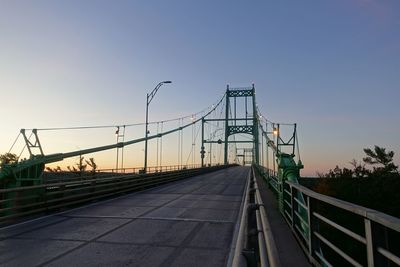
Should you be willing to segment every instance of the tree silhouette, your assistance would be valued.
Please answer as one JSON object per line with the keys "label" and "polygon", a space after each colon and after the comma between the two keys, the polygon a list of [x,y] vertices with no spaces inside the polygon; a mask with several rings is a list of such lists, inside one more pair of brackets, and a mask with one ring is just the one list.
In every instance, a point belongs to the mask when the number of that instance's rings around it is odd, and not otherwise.
{"label": "tree silhouette", "polygon": [[[354,159],[349,162],[353,167],[353,169],[341,168],[337,165],[334,169],[330,169],[328,173],[317,173],[320,178],[349,178],[353,177],[357,178],[370,177],[377,177],[398,176],[399,174],[397,171],[398,167],[393,162],[394,152],[390,151],[386,152],[386,148],[380,147],[375,144],[374,149],[364,148],[363,150],[367,156],[362,159],[364,160],[359,162]],[[366,168],[366,164],[374,166],[372,171]]]}
{"label": "tree silhouette", "polygon": [[78,172],[78,168],[77,170],[73,165],[71,169],[71,166],[67,166],[67,169],[71,172]]}
{"label": "tree silhouette", "polygon": [[0,154],[0,168],[5,165],[14,163],[18,161],[18,158],[16,154],[10,153]]}
{"label": "tree silhouette", "polygon": [[365,168],[365,164],[361,164],[361,161],[360,163],[355,159],[353,159],[353,160],[349,162],[353,167],[353,176],[357,178],[367,177],[370,173],[370,171],[369,170]]}
{"label": "tree silhouette", "polygon": [[76,164],[77,167],[72,166],[67,166],[67,169],[71,172],[76,173],[80,175],[82,175],[85,171],[88,165],[89,164],[84,164],[84,158],[83,156],[79,156],[79,160]]}
{"label": "tree silhouette", "polygon": [[332,170],[331,168],[328,173],[324,175],[325,174],[319,174],[320,176],[320,178],[352,178],[353,174],[353,171],[347,168],[345,168],[341,169],[337,164],[336,167]]}
{"label": "tree silhouette", "polygon": [[89,160],[85,160],[86,164],[92,168],[91,172],[94,174],[95,173],[98,166],[97,165],[94,160],[94,158],[89,158]]}
{"label": "tree silhouette", "polygon": [[82,156],[79,157],[79,163],[78,161],[77,166],[79,170],[81,173],[81,174],[86,170],[87,166],[87,164],[84,164],[84,157]]}
{"label": "tree silhouette", "polygon": [[16,154],[10,153],[6,153],[1,155],[0,156],[0,161],[2,165],[6,164],[10,164],[18,161],[18,156],[17,158]]}
{"label": "tree silhouette", "polygon": [[46,171],[53,173],[62,172],[62,170],[60,166],[58,166],[54,168],[48,167],[46,167]]}
{"label": "tree silhouette", "polygon": [[375,145],[373,150],[369,148],[365,148],[364,151],[365,152],[367,156],[363,159],[364,162],[370,165],[382,165],[377,167],[373,167],[373,173],[375,174],[382,175],[386,175],[396,173],[396,171],[398,167],[393,162],[394,151],[390,151],[386,152],[386,149]]}

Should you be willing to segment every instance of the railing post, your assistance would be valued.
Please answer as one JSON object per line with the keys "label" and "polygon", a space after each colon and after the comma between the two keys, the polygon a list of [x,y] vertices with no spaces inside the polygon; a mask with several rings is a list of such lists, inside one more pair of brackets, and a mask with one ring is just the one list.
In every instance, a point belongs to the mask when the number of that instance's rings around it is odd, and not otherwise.
{"label": "railing post", "polygon": [[[294,206],[296,202],[294,198],[295,198],[295,191],[297,191],[293,187],[289,185],[290,189],[291,209],[290,213],[291,215],[292,227],[292,231],[296,231],[295,228],[295,216],[296,218],[295,211],[295,206]],[[283,194],[285,194],[285,190],[283,190]]]}
{"label": "railing post", "polygon": [[389,249],[387,228],[383,225],[374,222],[367,218],[364,219],[365,225],[365,232],[367,244],[367,248],[368,266],[392,266],[390,263],[390,258],[381,254],[378,250],[380,248],[385,249]]}
{"label": "railing post", "polygon": [[282,180],[278,178],[277,180],[278,198],[279,209],[282,214],[284,215],[284,187],[285,181]]}
{"label": "railing post", "polygon": [[367,257],[368,267],[370,267],[374,266],[374,255],[373,240],[372,233],[371,222],[369,219],[365,218],[364,219],[365,233],[366,241]]}
{"label": "railing post", "polygon": [[307,215],[308,229],[307,233],[308,241],[308,249],[309,259],[312,254],[313,248],[312,236],[311,227],[312,212],[313,212],[311,208],[310,201],[311,200],[310,196],[306,195],[307,203]]}
{"label": "railing post", "polygon": [[323,252],[321,251],[320,240],[314,236],[314,231],[319,233],[319,221],[317,220],[313,217],[313,213],[315,209],[315,200],[311,197],[309,197],[308,209],[309,223],[309,238],[310,242],[309,247],[309,258],[310,262],[311,262],[315,261],[314,257],[315,251]]}

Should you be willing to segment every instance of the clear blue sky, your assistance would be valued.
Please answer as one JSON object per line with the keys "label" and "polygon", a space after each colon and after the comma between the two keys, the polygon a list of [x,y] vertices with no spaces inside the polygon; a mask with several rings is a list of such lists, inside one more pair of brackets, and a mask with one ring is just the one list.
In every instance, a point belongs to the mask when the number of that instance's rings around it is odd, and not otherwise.
{"label": "clear blue sky", "polygon": [[0,153],[7,151],[20,128],[140,122],[144,120],[145,96],[161,80],[170,79],[174,83],[160,90],[151,107],[151,120],[160,120],[196,112],[213,103],[223,94],[227,83],[233,86],[245,86],[255,82],[260,109],[271,121],[298,122],[301,153],[305,166],[304,175],[314,175],[316,171],[326,171],[338,164],[345,167],[352,158],[361,159],[363,155],[362,148],[376,144],[395,151],[398,165],[400,150],[400,0],[274,1],[81,1],[32,1],[2,0],[0,4],[0,105],[2,117],[0,136]]}

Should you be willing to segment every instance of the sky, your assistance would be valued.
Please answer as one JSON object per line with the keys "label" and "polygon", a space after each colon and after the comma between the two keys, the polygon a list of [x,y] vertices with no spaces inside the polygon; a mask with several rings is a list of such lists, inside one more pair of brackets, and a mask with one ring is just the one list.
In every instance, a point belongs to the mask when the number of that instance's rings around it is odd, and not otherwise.
{"label": "sky", "polygon": [[[139,123],[144,121],[146,96],[161,80],[172,80],[173,84],[163,85],[150,105],[150,120],[155,121],[178,117],[197,112],[214,103],[222,96],[228,83],[233,87],[248,86],[255,82],[258,104],[262,113],[273,122],[297,122],[301,157],[305,167],[303,175],[312,176],[319,172],[325,172],[337,165],[348,167],[352,159],[362,160],[364,148],[379,145],[395,152],[395,164],[400,164],[400,106],[400,0],[270,1],[266,0],[238,1],[177,1],[99,1],[90,0],[82,1],[34,1],[0,0],[0,110],[2,117],[0,132],[0,153],[7,152],[21,128],[31,128]],[[94,131],[81,133],[59,132],[40,136],[47,153],[63,152],[109,143],[106,134]],[[135,151],[138,159],[144,152],[138,145]]]}

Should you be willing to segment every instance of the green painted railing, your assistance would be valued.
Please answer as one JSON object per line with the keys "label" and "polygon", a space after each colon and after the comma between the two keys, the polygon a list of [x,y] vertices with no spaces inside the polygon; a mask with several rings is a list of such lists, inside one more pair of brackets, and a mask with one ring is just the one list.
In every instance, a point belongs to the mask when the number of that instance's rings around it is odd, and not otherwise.
{"label": "green painted railing", "polygon": [[[400,219],[383,213],[315,192],[299,184],[288,181],[280,181],[274,173],[265,169],[258,168],[261,172],[272,190],[279,195],[280,189],[283,194],[283,215],[310,261],[317,266],[400,266]],[[310,231],[304,231],[305,226]],[[304,211],[307,216],[303,216]]]}

